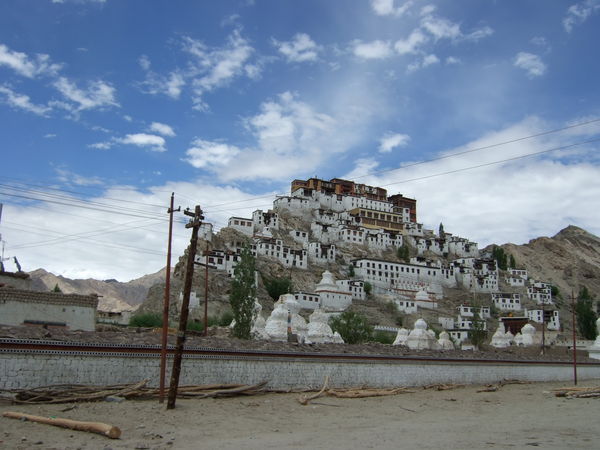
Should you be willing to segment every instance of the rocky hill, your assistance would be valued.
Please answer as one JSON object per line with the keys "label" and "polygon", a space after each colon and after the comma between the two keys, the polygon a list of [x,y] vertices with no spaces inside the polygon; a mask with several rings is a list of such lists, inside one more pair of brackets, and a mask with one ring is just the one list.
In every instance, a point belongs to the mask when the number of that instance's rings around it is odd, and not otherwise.
{"label": "rocky hill", "polygon": [[58,285],[59,289],[65,293],[87,294],[94,293],[100,295],[99,304],[99,310],[115,311],[130,310],[135,309],[146,300],[149,288],[165,278],[165,267],[159,271],[125,283],[119,282],[115,280],[73,279],[57,276],[42,269],[38,269],[29,273],[31,281],[31,289],[38,290],[52,290]]}
{"label": "rocky hill", "polygon": [[526,267],[530,276],[538,280],[548,282],[558,287],[563,299],[567,299],[573,291],[576,296],[582,286],[586,286],[592,294],[596,294],[596,299],[600,293],[600,238],[578,227],[570,225],[552,237],[539,237],[524,245],[506,244],[502,245],[505,251],[513,255],[518,267]]}

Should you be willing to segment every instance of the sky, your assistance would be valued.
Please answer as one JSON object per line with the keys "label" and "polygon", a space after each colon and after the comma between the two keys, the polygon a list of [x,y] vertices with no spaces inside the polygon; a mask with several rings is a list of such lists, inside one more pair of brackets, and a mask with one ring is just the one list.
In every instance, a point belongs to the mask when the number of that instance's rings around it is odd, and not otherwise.
{"label": "sky", "polygon": [[[129,280],[166,266],[169,199],[175,193],[175,207],[202,207],[206,220],[220,230],[231,216],[249,217],[255,209],[269,210],[276,195],[288,195],[292,179],[339,177],[386,188],[389,195],[400,193],[418,200],[418,221],[435,230],[441,221],[446,231],[478,242],[481,248],[492,243],[523,243],[540,236],[552,236],[570,223],[600,235],[600,104],[598,43],[600,39],[600,0],[438,1],[412,0],[222,0],[217,2],[121,0],[5,0],[0,3],[0,201],[3,205],[0,227],[6,270],[15,270],[14,255],[26,272],[40,268],[66,277]],[[175,213],[173,263],[181,256],[191,237],[184,214]]]}

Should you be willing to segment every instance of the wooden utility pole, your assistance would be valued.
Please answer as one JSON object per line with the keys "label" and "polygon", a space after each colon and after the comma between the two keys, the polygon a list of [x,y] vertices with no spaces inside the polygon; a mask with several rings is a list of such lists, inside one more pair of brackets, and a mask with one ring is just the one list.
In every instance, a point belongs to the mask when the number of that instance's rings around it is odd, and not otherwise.
{"label": "wooden utility pole", "polygon": [[163,309],[163,321],[162,330],[161,349],[160,372],[159,401],[160,403],[164,403],[164,395],[166,364],[167,348],[168,326],[168,322],[170,298],[170,282],[171,260],[172,231],[173,223],[173,213],[176,211],[180,211],[181,208],[174,209],[174,193],[172,193],[170,201],[170,208],[168,209],[169,219],[168,246],[167,257],[164,304]]}
{"label": "wooden utility pole", "polygon": [[208,336],[208,280],[209,274],[208,269],[209,255],[208,246],[209,248],[208,240],[206,244],[205,259],[205,290],[204,294],[205,298],[204,307],[204,336]]}
{"label": "wooden utility pole", "polygon": [[546,321],[545,316],[545,299],[543,299],[542,302],[542,347],[541,351],[542,355],[545,355],[545,325]]}
{"label": "wooden utility pole", "polygon": [[196,205],[194,213],[187,209],[183,213],[192,218],[185,228],[192,228],[192,233],[187,261],[183,295],[180,318],[173,364],[171,375],[170,386],[167,405],[167,409],[173,409],[175,405],[179,381],[184,343],[189,311],[189,303],[191,291],[194,268],[194,261],[197,248],[198,232],[203,219],[202,211],[199,205]]}
{"label": "wooden utility pole", "polygon": [[574,385],[577,385],[577,358],[576,354],[577,350],[576,339],[576,324],[575,301],[575,297],[573,291],[571,293],[572,319],[572,324],[573,330],[572,334],[573,344],[573,375]]}

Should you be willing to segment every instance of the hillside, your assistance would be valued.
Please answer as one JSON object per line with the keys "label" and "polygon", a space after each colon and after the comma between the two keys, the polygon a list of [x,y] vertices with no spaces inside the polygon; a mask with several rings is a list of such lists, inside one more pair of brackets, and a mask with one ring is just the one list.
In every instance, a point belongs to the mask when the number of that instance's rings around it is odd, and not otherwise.
{"label": "hillside", "polygon": [[136,309],[147,298],[149,287],[165,279],[165,267],[159,271],[125,283],[115,281],[115,280],[73,279],[57,276],[42,269],[38,269],[29,273],[31,280],[31,288],[35,290],[51,290],[57,285],[63,293],[87,294],[94,293],[100,295],[99,304],[99,310],[118,311]]}
{"label": "hillside", "polygon": [[526,267],[531,277],[539,280],[546,281],[558,287],[563,299],[567,299],[573,290],[576,296],[581,286],[586,286],[592,294],[600,293],[600,238],[578,227],[570,225],[552,237],[539,237],[524,245],[506,244],[502,245],[505,251],[514,256],[518,267]]}

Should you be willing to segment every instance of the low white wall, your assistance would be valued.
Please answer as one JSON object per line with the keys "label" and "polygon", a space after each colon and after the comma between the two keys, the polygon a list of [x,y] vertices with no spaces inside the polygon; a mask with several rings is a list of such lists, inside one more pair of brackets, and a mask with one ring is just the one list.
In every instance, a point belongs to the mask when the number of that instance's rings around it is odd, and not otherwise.
{"label": "low white wall", "polygon": [[[375,387],[414,386],[442,383],[473,384],[486,384],[508,379],[517,379],[525,381],[571,381],[573,371],[571,366],[566,364],[440,362],[406,360],[399,361],[339,360],[334,361],[318,358],[304,359],[222,356],[190,356],[183,359],[180,384],[237,383],[252,384],[268,380],[268,387],[282,389],[289,388],[322,387],[325,376],[329,376],[331,386],[337,387],[366,385]],[[45,353],[34,353],[10,350],[3,352],[0,348],[0,388],[28,388],[46,385],[71,383],[104,385],[136,382],[149,377],[151,385],[158,386],[159,374],[159,355],[138,355],[115,353],[108,354],[71,352]],[[594,365],[582,365],[578,367],[578,379],[600,379],[600,364]],[[169,373],[172,361],[169,357],[168,364]]]}

